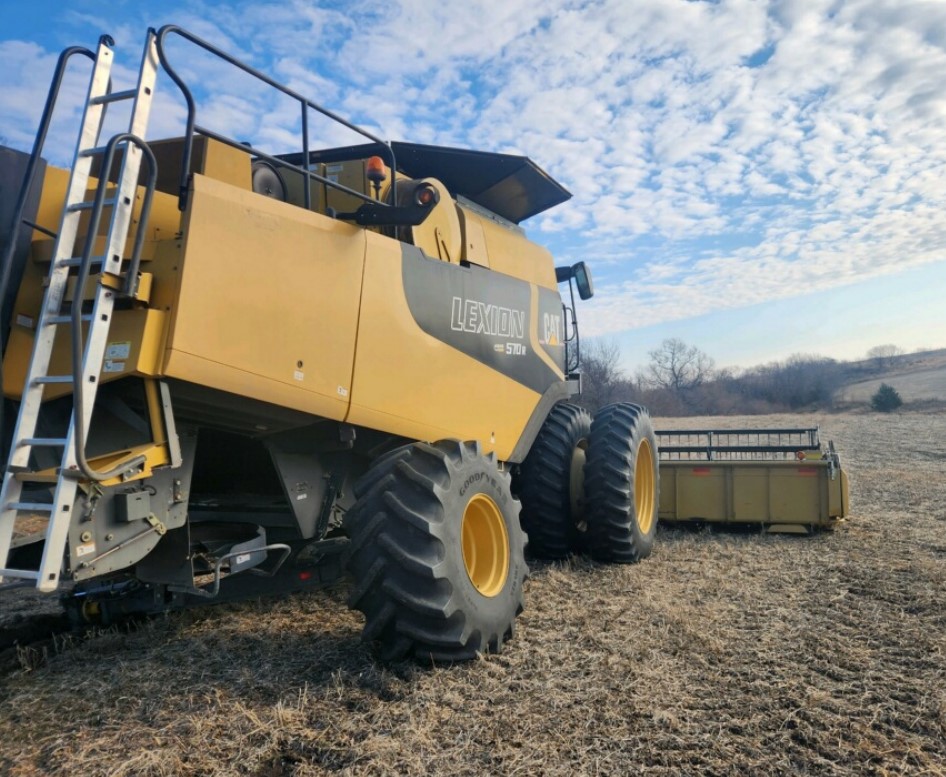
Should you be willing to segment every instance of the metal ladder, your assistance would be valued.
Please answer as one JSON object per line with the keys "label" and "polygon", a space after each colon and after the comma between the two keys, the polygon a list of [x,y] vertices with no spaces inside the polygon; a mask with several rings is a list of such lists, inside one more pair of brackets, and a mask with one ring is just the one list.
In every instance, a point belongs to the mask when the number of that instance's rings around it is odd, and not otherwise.
{"label": "metal ladder", "polygon": [[[141,160],[147,149],[143,141],[150,111],[158,64],[154,34],[149,30],[136,88],[118,92],[109,91],[114,41],[103,35],[97,50],[66,199],[34,341],[33,349],[0,496],[0,584],[6,579],[27,583],[32,580],[40,591],[49,592],[57,589],[80,480],[90,480],[84,452],[77,450],[76,437],[81,441],[87,437],[103,362],[129,228],[131,224]],[[45,385],[72,384],[74,396],[84,394],[84,400],[75,404],[65,438],[38,438],[36,434]],[[6,569],[17,518],[22,515],[48,515],[42,558],[37,569]],[[58,327],[73,327],[76,315],[88,326],[81,365],[82,393],[75,390],[79,374],[74,365],[74,375],[49,375],[48,371]],[[51,503],[22,501],[24,483],[49,482],[29,465],[35,448],[62,448],[62,458]],[[99,191],[93,201],[85,199],[94,156],[110,160],[119,142],[124,142],[121,166],[113,196],[103,200],[110,165],[103,161]],[[106,107],[122,100],[134,100],[128,132],[113,138],[106,146],[98,146]],[[67,291],[73,271],[78,269],[80,280],[88,275],[90,264],[100,268],[101,276],[97,285],[91,314],[81,313],[84,290],[77,281],[71,305],[79,308],[78,314],[67,312]],[[103,255],[90,257],[88,249],[96,244],[97,223],[104,207],[111,210]],[[75,246],[83,212],[91,213],[86,251],[78,257]],[[144,229],[144,212],[136,248]]]}

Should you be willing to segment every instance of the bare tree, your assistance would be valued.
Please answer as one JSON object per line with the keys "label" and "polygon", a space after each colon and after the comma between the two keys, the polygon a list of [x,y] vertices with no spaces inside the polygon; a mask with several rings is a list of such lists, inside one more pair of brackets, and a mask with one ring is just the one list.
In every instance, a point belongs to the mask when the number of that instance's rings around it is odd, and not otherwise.
{"label": "bare tree", "polygon": [[835,360],[815,354],[796,353],[791,355],[778,369],[777,392],[778,399],[793,409],[816,405],[824,407],[830,406],[837,390],[842,384],[842,372]]}
{"label": "bare tree", "polygon": [[844,384],[845,368],[835,360],[815,354],[795,353],[783,362],[773,362],[748,369],[738,380],[739,391],[748,402],[768,403],[771,410],[795,410],[805,407],[819,406],[824,408],[832,406],[837,392]]}
{"label": "bare tree", "polygon": [[872,347],[867,351],[866,358],[872,361],[877,369],[885,369],[889,367],[894,358],[905,353],[903,349],[893,344],[885,344]]}
{"label": "bare tree", "polygon": [[647,380],[653,387],[667,390],[683,401],[687,401],[687,395],[713,377],[714,361],[711,357],[694,346],[689,346],[679,338],[671,338],[663,341],[658,349],[648,352],[651,360],[648,366]]}
{"label": "bare tree", "polygon": [[624,393],[627,382],[619,365],[620,357],[620,349],[614,341],[595,340],[583,345],[581,354],[582,392],[579,403],[592,412],[605,405],[619,400],[619,395]]}

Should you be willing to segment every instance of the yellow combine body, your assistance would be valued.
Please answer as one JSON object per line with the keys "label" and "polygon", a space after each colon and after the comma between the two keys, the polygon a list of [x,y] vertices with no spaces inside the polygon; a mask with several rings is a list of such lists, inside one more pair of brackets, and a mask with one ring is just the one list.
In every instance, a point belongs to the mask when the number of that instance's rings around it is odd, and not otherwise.
{"label": "yellow combine body", "polygon": [[[593,417],[569,400],[580,386],[576,301],[593,295],[590,273],[583,263],[556,268],[549,252],[526,237],[520,222],[570,198],[569,193],[526,157],[381,140],[176,26],[148,31],[136,88],[111,91],[112,41],[104,35],[95,51],[69,48],[60,59],[32,155],[0,148],[0,186],[21,193],[0,203],[2,229],[3,448],[7,455],[0,505],[0,588],[30,585],[62,596],[77,617],[101,620],[336,581],[345,567],[352,580],[351,606],[365,614],[365,636],[385,658],[455,661],[502,649],[522,608],[526,533],[533,555],[559,558],[581,549],[604,561],[635,562],[651,553],[657,521],[657,446],[649,416],[639,405],[613,405]],[[196,99],[167,56],[168,37],[203,51],[297,102],[302,112],[302,149],[273,155],[199,125]],[[71,169],[45,164],[42,149],[63,72],[74,55],[94,62]],[[158,70],[168,74],[187,103],[186,134],[177,138],[144,141]],[[311,148],[307,118],[316,113],[357,135],[359,145]],[[100,138],[105,110],[130,103],[128,132]]]}
{"label": "yellow combine body", "polygon": [[[174,194],[156,191],[141,263],[143,284],[133,306],[115,313],[107,348],[119,357],[106,361],[102,382],[128,377],[173,379],[337,421],[366,426],[412,439],[475,438],[502,460],[511,459],[522,432],[549,386],[557,387],[556,399],[565,399],[560,301],[550,254],[513,229],[487,224],[495,259],[490,265],[482,220],[467,210],[462,231],[454,204],[443,199],[434,210],[452,210],[452,230],[426,223],[417,227],[409,244],[252,191],[251,156],[210,139],[203,141],[210,164],[191,176],[186,210],[179,212]],[[29,363],[54,240],[40,237],[31,245],[31,259],[17,298],[4,369],[4,394],[19,399]],[[68,171],[47,167],[38,223],[52,231],[57,225],[52,214],[60,213]],[[497,328],[489,346],[502,345],[503,351],[482,359],[423,329],[447,323],[460,339]],[[484,303],[469,294],[497,284],[498,273],[514,308]],[[53,368],[69,372],[69,332],[60,330],[53,353]],[[529,381],[512,382],[490,362],[528,362]],[[470,223],[478,224],[472,245],[480,244],[483,264],[461,261],[460,245],[467,245]],[[184,140],[154,144],[157,154],[176,170]],[[454,253],[444,260],[425,252],[421,246],[448,238]],[[540,309],[555,317],[553,337],[539,331]],[[512,322],[503,328],[477,314],[483,309]],[[430,289],[440,292],[440,311],[428,312]],[[46,398],[70,392],[65,385],[47,390]],[[506,354],[507,344],[526,354]],[[337,167],[362,166],[362,159]]]}

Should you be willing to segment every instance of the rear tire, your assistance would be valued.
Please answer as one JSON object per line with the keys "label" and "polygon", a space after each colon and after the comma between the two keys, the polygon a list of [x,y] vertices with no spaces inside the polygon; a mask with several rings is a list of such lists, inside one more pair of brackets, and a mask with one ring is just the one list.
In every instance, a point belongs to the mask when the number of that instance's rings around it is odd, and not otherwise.
{"label": "rear tire", "polygon": [[562,559],[580,549],[580,539],[584,529],[581,499],[583,491],[584,467],[591,428],[591,415],[581,407],[561,402],[553,407],[520,469],[517,479],[518,495],[522,503],[520,521],[529,538],[529,552],[539,558]]}
{"label": "rear tire", "polygon": [[519,503],[511,496],[508,474],[498,471],[494,454],[483,456],[478,443],[445,441],[434,444],[416,443],[395,451],[377,462],[355,486],[357,501],[345,519],[351,540],[347,566],[354,579],[348,605],[365,614],[364,640],[376,644],[381,660],[394,661],[413,657],[421,661],[452,662],[474,658],[479,653],[499,653],[514,633],[514,623],[523,606],[523,583],[528,571],[523,556],[525,537],[518,523]]}
{"label": "rear tire", "polygon": [[653,547],[658,517],[659,476],[657,443],[649,415],[645,408],[631,403],[619,403],[603,407],[594,418],[585,472],[585,491],[587,530],[587,550],[596,560],[620,563],[634,563],[648,556]]}

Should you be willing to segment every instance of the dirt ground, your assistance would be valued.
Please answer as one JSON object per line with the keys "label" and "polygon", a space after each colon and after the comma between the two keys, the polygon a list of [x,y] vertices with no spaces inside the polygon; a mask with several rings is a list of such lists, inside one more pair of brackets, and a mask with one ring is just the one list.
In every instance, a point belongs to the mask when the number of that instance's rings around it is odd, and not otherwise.
{"label": "dirt ground", "polygon": [[654,556],[635,567],[609,567],[578,560],[563,564],[534,564],[518,635],[503,654],[452,668],[379,667],[359,640],[360,616],[346,610],[344,587],[282,601],[225,606],[153,620],[130,631],[111,631],[54,646],[44,655],[28,650],[0,675],[0,775],[120,775],[515,774],[683,774],[946,775],[946,414],[686,419],[686,426],[795,425],[820,422],[824,438],[834,439],[850,475],[853,515],[840,531],[809,537],[661,529]]}

